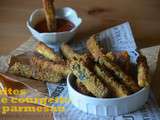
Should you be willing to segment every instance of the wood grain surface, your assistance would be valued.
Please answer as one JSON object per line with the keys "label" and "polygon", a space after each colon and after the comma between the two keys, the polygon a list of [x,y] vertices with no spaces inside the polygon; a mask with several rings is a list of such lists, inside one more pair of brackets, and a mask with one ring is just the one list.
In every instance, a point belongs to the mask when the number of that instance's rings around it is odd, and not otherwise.
{"label": "wood grain surface", "polygon": [[[55,4],[57,8],[67,6],[71,7],[77,10],[79,15],[84,20],[75,38],[76,39],[80,39],[84,37],[89,36],[90,34],[98,32],[104,29],[118,24],[127,21],[129,21],[131,24],[135,38],[139,48],[151,46],[160,44],[160,1],[158,0],[101,0],[56,0]],[[41,0],[1,0],[0,3],[0,55],[5,54],[11,51],[28,39],[32,35],[28,31],[26,27],[26,22],[30,15],[34,9],[42,7]],[[0,120],[45,120],[52,120],[52,113],[10,113],[7,115],[0,115]]]}
{"label": "wood grain surface", "polygon": [[[131,24],[137,43],[141,48],[150,46],[160,44],[160,13],[159,15],[160,7],[160,1],[158,0],[117,0],[61,0],[56,0],[55,4],[57,8],[67,6],[71,7],[77,10],[79,15],[83,18],[83,22],[77,35],[79,38],[87,36],[93,33],[98,32],[106,28],[120,23],[128,20]],[[0,27],[1,25],[0,34],[0,54],[5,54],[14,49],[19,45],[25,41],[31,36],[26,27],[26,22],[29,16],[34,9],[42,7],[41,0],[0,0]]]}

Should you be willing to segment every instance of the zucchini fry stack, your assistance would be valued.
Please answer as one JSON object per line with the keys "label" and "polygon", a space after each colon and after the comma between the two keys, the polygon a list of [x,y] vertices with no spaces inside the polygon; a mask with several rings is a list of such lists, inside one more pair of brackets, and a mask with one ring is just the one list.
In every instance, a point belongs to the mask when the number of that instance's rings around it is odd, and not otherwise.
{"label": "zucchini fry stack", "polygon": [[103,53],[100,48],[96,41],[96,36],[94,35],[90,37],[87,42],[87,47],[90,52],[95,59],[95,61],[99,63],[99,64],[103,66],[103,65],[108,69],[112,71],[118,78],[120,78],[122,83],[126,85],[129,90],[133,93],[139,90],[140,88],[136,82],[132,80],[132,79],[129,75],[125,74],[125,73],[120,67],[107,57]]}
{"label": "zucchini fry stack", "polygon": [[[107,97],[109,95],[108,90],[108,88],[102,83],[98,77],[94,75],[94,74],[89,68],[87,64],[88,64],[86,58],[86,56],[85,55],[81,55],[74,52],[73,49],[66,44],[63,44],[61,47],[61,49],[66,58],[70,59],[70,68],[72,72],[77,78],[85,87],[83,89],[79,88],[80,89],[85,91],[83,92],[82,90],[82,92],[87,94],[90,92],[91,93],[95,96],[98,97]],[[88,90],[89,92],[85,92]]]}
{"label": "zucchini fry stack", "polygon": [[112,52],[104,53],[102,52],[102,48],[100,48],[96,41],[96,35],[92,35],[88,41],[87,39],[87,45],[86,45],[89,51],[90,52],[86,55],[87,54],[82,54],[82,55],[75,52],[74,51],[69,45],[65,44],[61,45],[61,50],[64,56],[70,61],[69,64],[71,72],[77,77],[76,84],[78,90],[83,94],[98,97],[120,97],[127,96],[140,90],[142,86],[143,87],[144,87],[150,84],[147,81],[148,77],[147,76],[148,70],[146,60],[140,56],[141,59],[138,59],[137,69],[138,71],[137,77],[137,81],[132,78],[133,76],[129,73],[131,73],[131,66],[130,57],[127,51],[119,52]]}

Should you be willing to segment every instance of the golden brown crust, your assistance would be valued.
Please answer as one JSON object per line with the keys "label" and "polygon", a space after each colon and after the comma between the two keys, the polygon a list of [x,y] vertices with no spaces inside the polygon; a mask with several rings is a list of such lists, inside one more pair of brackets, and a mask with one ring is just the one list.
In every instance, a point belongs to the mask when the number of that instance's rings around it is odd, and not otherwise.
{"label": "golden brown crust", "polygon": [[95,73],[93,73],[88,69],[83,61],[73,60],[72,61],[70,65],[70,67],[73,73],[82,83],[87,89],[89,91],[95,96],[98,97],[107,97],[109,93],[108,92],[108,88],[93,74]]}
{"label": "golden brown crust", "polygon": [[136,92],[140,89],[138,85],[133,81],[131,77],[124,73],[122,69],[116,64],[108,58],[102,53],[101,49],[97,43],[96,40],[96,36],[94,35],[90,37],[87,41],[87,47],[88,49],[95,59],[95,60],[99,62],[99,64],[103,65],[114,72],[116,76],[120,78],[122,80],[123,84],[125,84],[132,92]]}
{"label": "golden brown crust", "polygon": [[26,65],[28,64],[23,64],[19,62],[15,62],[11,67],[10,65],[8,72],[13,74],[22,76],[28,78],[32,78],[33,71],[31,67],[32,66]]}
{"label": "golden brown crust", "polygon": [[112,61],[113,62],[119,65],[120,67],[125,73],[130,74],[131,70],[130,56],[129,55],[127,51],[123,51],[117,52],[118,51],[114,52],[108,52],[105,54],[105,58],[106,57]]}
{"label": "golden brown crust", "polygon": [[58,55],[50,48],[48,46],[41,42],[40,42],[36,45],[35,50],[35,51],[39,53],[50,60],[55,61],[63,61],[63,59]]}
{"label": "golden brown crust", "polygon": [[62,44],[61,46],[61,50],[63,54],[65,57],[65,58],[69,59],[76,58],[80,58],[81,57],[80,54],[78,54],[75,52],[74,51],[70,46],[66,44]]}
{"label": "golden brown crust", "polygon": [[55,16],[56,16],[55,10],[53,2],[55,1],[53,0],[42,0],[44,11],[47,24],[47,27],[49,32],[53,32],[56,31],[56,20]]}
{"label": "golden brown crust", "polygon": [[[33,54],[29,53],[31,54],[27,56],[28,60],[24,61],[23,62],[23,58],[27,59],[23,56],[25,56],[25,53],[24,55],[16,56],[13,57],[14,60],[10,60],[12,61],[12,65],[11,63],[8,71],[13,74],[14,74],[28,78],[31,78],[43,81],[55,82],[59,82],[65,77],[66,77],[69,72],[69,68],[65,62],[53,62],[46,59],[42,56],[38,54]],[[18,58],[19,57],[21,58]]]}
{"label": "golden brown crust", "polygon": [[96,73],[104,82],[104,83],[108,84],[107,85],[110,89],[114,95],[112,96],[121,97],[129,95],[129,92],[124,85],[117,82],[114,77],[109,74],[104,68],[103,70],[103,67],[99,65],[95,65],[95,69],[94,67]]}
{"label": "golden brown crust", "polygon": [[87,41],[86,46],[87,44],[87,49],[89,50],[93,57],[94,57],[95,61],[98,61],[100,57],[105,56],[102,52],[101,49],[97,43],[95,39],[96,39],[96,35],[92,35]]}
{"label": "golden brown crust", "polygon": [[115,60],[116,62],[116,57],[114,53],[112,52],[107,52],[105,55],[107,58],[114,62]]}
{"label": "golden brown crust", "polygon": [[131,70],[131,66],[130,57],[127,51],[122,51],[120,52],[116,52],[112,53],[114,54],[116,58],[115,59],[115,63],[119,65],[122,70],[127,74],[130,74]]}
{"label": "golden brown crust", "polygon": [[76,53],[70,46],[66,44],[62,44],[61,46],[61,50],[65,58],[67,58],[69,61],[74,60],[82,60],[87,63],[89,64],[93,63],[90,61],[92,60],[91,55],[87,53],[81,54]]}
{"label": "golden brown crust", "polygon": [[109,69],[113,71],[114,71],[115,75],[119,77],[121,79],[122,83],[126,85],[132,92],[136,92],[140,89],[138,85],[132,80],[131,76],[127,75],[123,72],[119,66],[109,61],[108,59],[104,58],[100,58],[99,61],[100,64],[103,65],[104,65]]}
{"label": "golden brown crust", "polygon": [[80,80],[76,80],[76,88],[78,91],[79,92],[85,95],[93,96],[91,92],[88,91],[86,87],[82,84]]}
{"label": "golden brown crust", "polygon": [[54,62],[39,58],[40,57],[34,56],[31,58],[31,65],[38,69],[43,69],[41,70],[46,69],[48,69],[48,72],[50,70],[55,72],[57,73],[64,74],[62,75],[67,76],[70,71],[68,66],[66,62],[65,61],[59,62]]}
{"label": "golden brown crust", "polygon": [[149,86],[150,82],[149,73],[149,68],[147,62],[146,57],[142,55],[140,55],[137,60],[137,67],[138,71],[137,69],[138,73],[137,77],[138,81],[138,85],[141,87],[144,87]]}
{"label": "golden brown crust", "polygon": [[41,69],[39,68],[24,64],[17,62],[11,66],[8,71],[9,73],[24,77],[28,78],[32,78],[38,80],[52,82],[54,83],[62,81],[62,80],[64,77],[64,75],[60,73],[55,72],[54,70],[42,68]]}

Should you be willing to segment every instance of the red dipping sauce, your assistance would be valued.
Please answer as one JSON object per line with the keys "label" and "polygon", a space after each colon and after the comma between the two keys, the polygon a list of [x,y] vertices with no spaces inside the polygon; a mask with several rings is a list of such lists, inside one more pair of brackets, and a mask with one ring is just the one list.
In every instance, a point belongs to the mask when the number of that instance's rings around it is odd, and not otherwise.
{"label": "red dipping sauce", "polygon": [[[57,18],[56,20],[57,24],[56,28],[57,26],[57,30],[54,32],[63,32],[72,30],[75,26],[73,23],[68,20],[60,18]],[[49,32],[47,28],[47,24],[45,19],[41,20],[36,24],[34,28],[41,33],[48,32]]]}

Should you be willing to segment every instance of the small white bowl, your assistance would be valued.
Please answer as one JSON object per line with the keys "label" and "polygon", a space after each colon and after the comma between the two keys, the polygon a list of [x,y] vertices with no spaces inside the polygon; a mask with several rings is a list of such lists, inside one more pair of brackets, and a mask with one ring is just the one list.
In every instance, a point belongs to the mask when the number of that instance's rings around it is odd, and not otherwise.
{"label": "small white bowl", "polygon": [[56,9],[56,18],[62,18],[66,19],[70,21],[74,24],[75,27],[72,30],[63,32],[57,32],[45,33],[41,33],[34,29],[34,26],[41,20],[45,18],[44,14],[43,9],[36,9],[31,15],[28,21],[27,22],[27,26],[29,30],[36,39],[45,43],[50,47],[53,47],[54,44],[66,42],[72,39],[72,38],[76,32],[77,29],[80,25],[82,21],[81,18],[79,18],[75,10],[71,8],[67,7],[62,8]]}
{"label": "small white bowl", "polygon": [[74,106],[83,111],[87,113],[93,114],[97,116],[116,116],[120,115],[125,114],[136,111],[137,110],[145,104],[148,99],[149,93],[149,87],[144,88],[137,92],[133,94],[126,97],[114,98],[101,98],[91,97],[80,93],[76,90],[74,89],[73,84],[75,81],[76,80],[73,74],[69,74],[67,78],[67,83],[69,96],[71,101]]}

